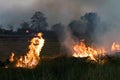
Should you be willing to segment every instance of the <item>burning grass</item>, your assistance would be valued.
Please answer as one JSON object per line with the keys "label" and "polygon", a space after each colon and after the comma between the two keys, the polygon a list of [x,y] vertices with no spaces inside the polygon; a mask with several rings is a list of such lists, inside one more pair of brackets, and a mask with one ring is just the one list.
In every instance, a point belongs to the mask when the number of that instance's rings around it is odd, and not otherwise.
{"label": "burning grass", "polygon": [[[41,50],[44,45],[44,41],[45,41],[42,37],[42,33],[39,33],[33,37],[30,42],[30,44],[28,48],[29,49],[26,53],[25,55],[21,56],[18,58],[16,58],[14,53],[12,52],[11,56],[9,58],[6,63],[14,63],[14,67],[30,68],[34,68],[37,64],[38,66],[38,64],[40,60],[40,54]],[[7,68],[9,67],[5,64],[4,63],[6,69]]]}
{"label": "burning grass", "polygon": [[30,41],[31,43],[29,46],[29,50],[26,54],[25,56],[21,56],[17,61],[16,63],[16,67],[30,68],[33,68],[39,63],[40,57],[39,58],[41,50],[44,45],[44,39],[42,37],[42,33],[39,33],[35,36],[37,37],[35,37]]}
{"label": "burning grass", "polygon": [[90,60],[92,60],[96,62],[104,63],[106,61],[106,57],[109,55],[110,56],[114,56],[112,55],[116,56],[116,53],[120,52],[120,44],[117,42],[113,42],[112,46],[111,44],[111,49],[112,50],[108,51],[103,47],[104,48],[96,48],[88,46],[86,46],[86,43],[85,45],[84,40],[83,40],[78,43],[80,44],[77,44],[73,45],[73,55],[71,56],[76,57],[80,57],[81,58],[88,57],[88,60],[92,61]]}
{"label": "burning grass", "polygon": [[[102,64],[103,65],[99,64],[100,61],[100,64],[102,60],[101,58],[97,60],[98,62],[97,64],[96,61],[96,56],[94,61],[93,59],[88,61],[89,57],[90,56],[82,57],[68,57],[64,56],[54,58],[42,57],[41,56],[40,63],[35,67],[37,68],[32,69],[28,69],[28,67],[23,67],[25,68],[19,67],[15,68],[15,67],[4,68],[0,68],[0,80],[119,80],[120,70],[120,58],[119,58],[112,56],[107,56],[107,54],[104,58],[105,61],[106,59],[106,63]],[[58,42],[49,42],[49,41],[47,42],[48,44],[44,46],[48,48],[44,48],[42,52],[43,53],[47,53],[57,52],[59,53],[58,50]],[[11,60],[12,62],[13,60],[14,55],[12,53]],[[9,63],[10,66],[14,64],[15,63]],[[25,54],[23,57],[23,62],[24,60],[24,56],[26,56]],[[84,46],[83,48],[87,46],[83,45]],[[19,57],[18,61],[20,59]],[[118,48],[117,45],[116,47]],[[78,44],[77,46],[79,46]],[[117,50],[118,52],[118,49]],[[29,54],[29,51],[28,52]]]}

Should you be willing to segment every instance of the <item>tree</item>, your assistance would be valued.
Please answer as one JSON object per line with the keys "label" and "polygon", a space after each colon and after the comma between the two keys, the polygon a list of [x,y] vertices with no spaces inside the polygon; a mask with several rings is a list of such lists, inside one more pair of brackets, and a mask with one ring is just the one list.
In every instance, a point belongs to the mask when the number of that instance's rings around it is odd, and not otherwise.
{"label": "tree", "polygon": [[29,24],[30,23],[24,22],[20,24],[20,28],[17,30],[18,33],[23,34],[27,34],[31,32],[31,30],[29,26]]}
{"label": "tree", "polygon": [[14,28],[14,26],[9,24],[8,26],[8,30],[11,32],[13,32]]}
{"label": "tree", "polygon": [[52,30],[56,32],[57,33],[63,34],[61,33],[64,32],[64,27],[61,23],[57,23],[59,24],[56,24],[52,26]]}
{"label": "tree", "polygon": [[87,13],[79,19],[83,20],[81,21],[86,21],[87,22],[87,26],[86,33],[90,35],[92,35],[94,33],[95,29],[100,22],[100,20],[99,16],[95,13],[94,13],[90,12],[92,13]]}
{"label": "tree", "polygon": [[86,22],[84,22],[80,20],[76,20],[72,21],[69,25],[69,27],[73,34],[74,35],[78,37],[81,35],[84,35],[86,33],[86,29],[87,27]]}
{"label": "tree", "polygon": [[52,30],[59,36],[63,36],[65,33],[65,29],[64,25],[60,24],[62,23],[58,23],[52,26]]}
{"label": "tree", "polygon": [[29,23],[25,22],[24,22],[20,24],[21,28],[25,30],[25,29],[29,29],[30,27],[29,28]]}
{"label": "tree", "polygon": [[0,34],[4,34],[5,30],[6,29],[1,28],[4,26],[2,25],[0,25]]}
{"label": "tree", "polygon": [[75,36],[79,37],[80,36],[87,37],[91,38],[89,37],[93,36],[93,34],[95,30],[97,27],[97,26],[100,22],[100,20],[97,14],[95,13],[91,13],[93,12],[89,13],[84,14],[86,15],[81,16],[79,20],[75,20],[70,23],[69,26],[70,29]]}
{"label": "tree", "polygon": [[65,29],[64,25],[60,23],[58,23],[52,26],[52,30],[57,34],[57,36],[60,40],[64,40],[66,36]]}
{"label": "tree", "polygon": [[37,32],[41,31],[45,31],[47,29],[48,25],[47,20],[46,22],[46,18],[42,12],[38,11],[36,12],[35,13],[31,18],[31,28]]}

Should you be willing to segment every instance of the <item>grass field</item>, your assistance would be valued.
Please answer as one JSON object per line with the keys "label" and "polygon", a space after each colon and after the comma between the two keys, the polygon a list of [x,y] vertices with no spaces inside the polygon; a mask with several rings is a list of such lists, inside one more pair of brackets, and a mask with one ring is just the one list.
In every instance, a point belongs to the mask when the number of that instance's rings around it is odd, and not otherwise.
{"label": "grass field", "polygon": [[[52,59],[53,58],[44,58],[45,55],[49,56],[55,54],[57,55],[58,54],[63,52],[60,52],[60,45],[58,42],[52,41],[46,41],[45,45],[41,53],[42,58],[41,59],[39,64],[35,69],[31,69],[13,68],[14,67],[8,68],[0,68],[0,80],[119,80],[120,78],[120,61],[119,59],[115,59],[108,62],[104,64],[102,64],[86,62],[84,59],[68,57],[60,57]],[[0,58],[1,60],[5,59],[4,60],[9,56],[11,51],[15,52],[17,56],[22,55],[26,52],[28,44],[27,41],[27,39],[15,39],[17,40],[11,39],[0,39]]]}

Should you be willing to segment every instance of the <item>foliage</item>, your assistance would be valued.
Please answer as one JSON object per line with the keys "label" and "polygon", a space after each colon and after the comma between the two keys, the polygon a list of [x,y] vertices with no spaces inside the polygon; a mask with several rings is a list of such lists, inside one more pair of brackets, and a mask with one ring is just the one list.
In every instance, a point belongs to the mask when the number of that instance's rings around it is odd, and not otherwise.
{"label": "foliage", "polygon": [[[58,53],[62,53],[66,52],[64,50],[63,52],[59,50],[60,46],[58,42],[53,41],[49,40],[47,40],[47,42],[43,48],[42,52],[41,53],[41,57],[39,65],[34,69],[30,69],[16,68],[13,67],[9,68],[4,68],[0,67],[0,80],[119,80],[120,70],[120,59],[114,58],[109,61],[106,63],[101,65],[101,64],[86,62],[85,59],[75,58],[67,57],[63,56],[61,57],[57,57]],[[16,56],[21,56],[19,55],[25,53],[26,49],[28,45],[27,43],[27,39],[21,38],[23,39],[16,39],[10,38],[12,39],[7,39],[7,40],[2,38],[1,40],[0,38],[0,53],[4,53],[4,56],[0,55],[0,58],[2,58],[7,55],[9,56],[11,54],[7,54],[5,53],[12,51],[13,49],[17,49],[15,50],[14,51]],[[50,56],[53,55],[54,53],[54,56]]]}
{"label": "foliage", "polygon": [[36,12],[35,13],[31,18],[31,28],[36,31],[37,31],[37,32],[46,30],[48,26],[48,24],[46,20],[46,18],[42,12],[38,11]]}
{"label": "foliage", "polygon": [[32,30],[29,26],[29,23],[28,22],[24,22],[20,24],[20,27],[17,31],[18,34],[23,34],[21,35],[29,34],[33,31]]}
{"label": "foliage", "polygon": [[30,70],[29,69],[15,68],[7,68],[9,69],[4,68],[0,68],[0,79],[9,80],[119,80],[120,70],[119,65],[120,67],[120,64],[110,63],[109,63],[102,65],[89,63],[85,62],[80,59],[72,58],[68,58],[63,57],[59,58],[51,60],[47,59],[49,60],[41,60],[40,64],[34,69]]}
{"label": "foliage", "polygon": [[100,24],[100,20],[98,15],[95,13],[91,13],[93,12],[89,13],[84,14],[86,15],[81,16],[79,20],[73,20],[69,25],[69,27],[73,34],[74,35],[80,38],[87,38],[91,39],[94,33],[96,28],[97,28],[98,24]]}

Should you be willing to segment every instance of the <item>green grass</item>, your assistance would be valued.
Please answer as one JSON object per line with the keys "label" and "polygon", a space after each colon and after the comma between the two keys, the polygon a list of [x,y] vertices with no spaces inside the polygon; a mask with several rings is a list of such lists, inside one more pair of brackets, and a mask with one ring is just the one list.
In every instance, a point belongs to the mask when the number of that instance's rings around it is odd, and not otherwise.
{"label": "green grass", "polygon": [[[59,54],[60,52],[60,44],[57,42],[51,41],[47,41],[41,53],[42,57],[39,64],[35,69],[30,69],[16,68],[10,67],[12,68],[0,68],[0,80],[120,80],[120,60],[118,59],[114,59],[102,65],[102,64],[86,62],[84,59],[67,57],[60,57],[52,59],[53,58],[49,58],[50,55],[55,54]],[[9,52],[13,50],[18,54],[15,55],[20,55],[24,53],[27,49],[28,43],[19,39],[19,40],[14,41],[10,39],[11,40],[6,40],[0,39],[0,53],[4,53],[5,54],[0,54],[0,60],[5,59],[9,56]],[[43,57],[45,56],[46,54],[48,58]]]}

